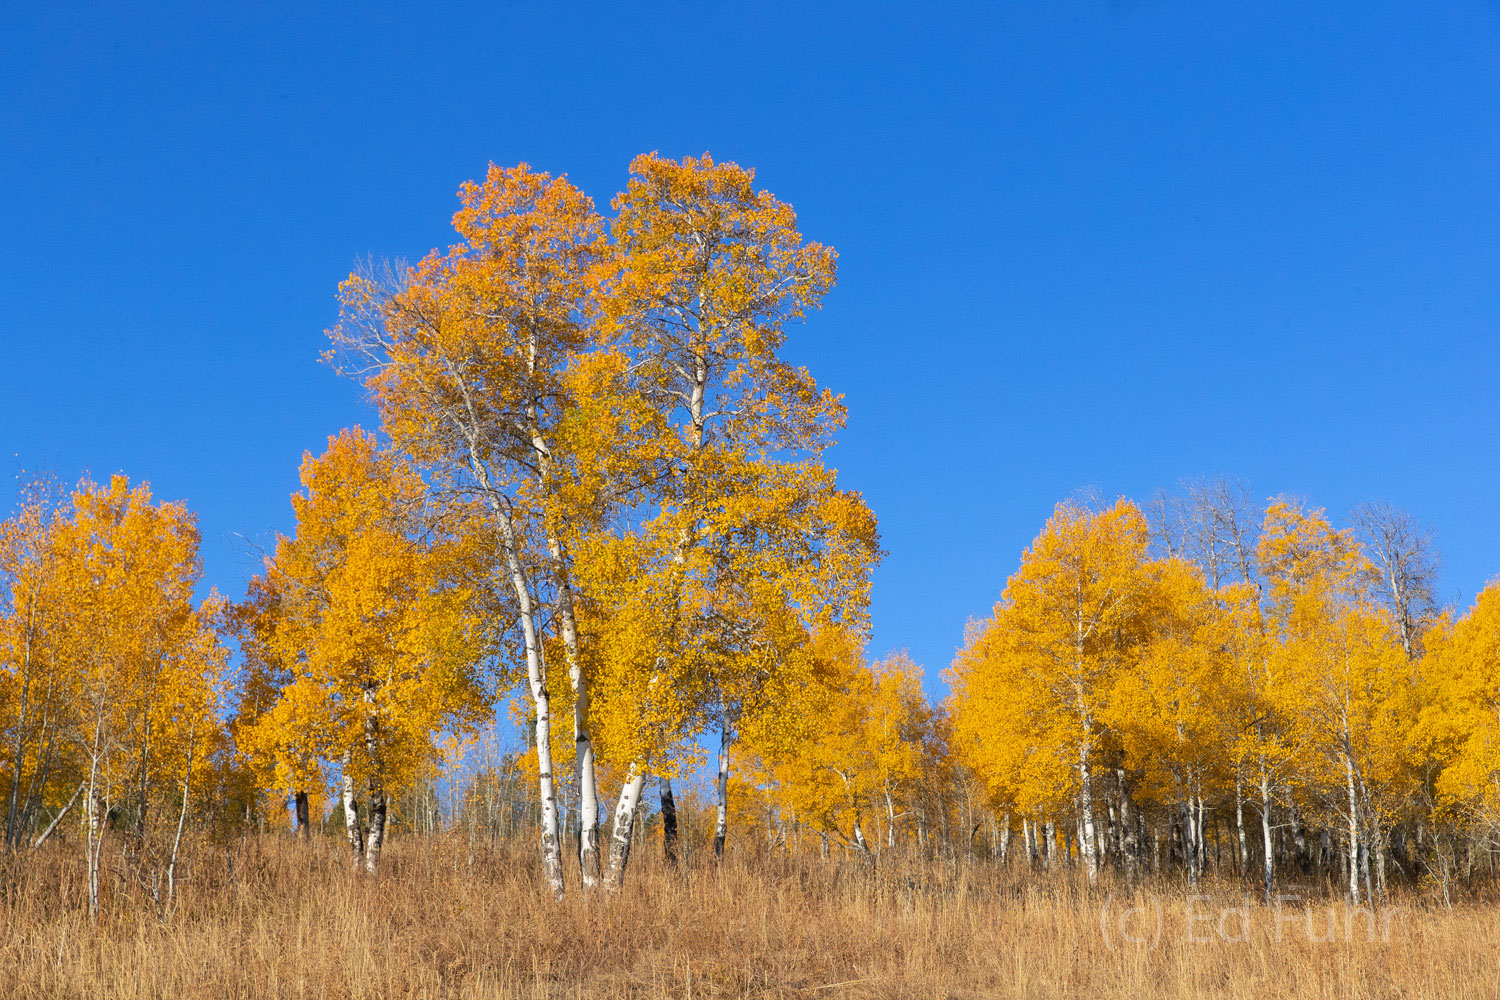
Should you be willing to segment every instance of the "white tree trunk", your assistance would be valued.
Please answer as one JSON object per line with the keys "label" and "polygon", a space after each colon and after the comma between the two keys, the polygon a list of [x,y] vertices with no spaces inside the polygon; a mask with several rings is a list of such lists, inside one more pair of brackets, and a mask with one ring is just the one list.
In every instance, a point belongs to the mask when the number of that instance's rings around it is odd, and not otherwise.
{"label": "white tree trunk", "polygon": [[1080,809],[1083,830],[1080,849],[1087,867],[1088,876],[1091,881],[1098,877],[1098,862],[1093,811],[1092,777],[1090,763],[1090,746],[1087,732],[1083,741],[1080,745]]}
{"label": "white tree trunk", "polygon": [[367,686],[362,693],[367,708],[364,732],[367,756],[370,770],[368,784],[369,812],[364,851],[365,871],[371,875],[376,874],[382,848],[388,804],[386,791],[383,782],[383,761],[380,746],[378,717],[375,713],[373,689]]}
{"label": "white tree trunk", "polygon": [[499,530],[502,550],[517,606],[522,629],[529,687],[536,715],[534,725],[538,756],[539,792],[541,803],[541,832],[540,845],[545,879],[553,896],[560,900],[564,895],[560,827],[550,746],[550,698],[547,688],[546,668],[529,580],[520,558],[520,541],[507,499],[493,487],[486,467],[471,446],[470,466],[488,498]]}
{"label": "white tree trunk", "polygon": [[341,790],[345,819],[346,837],[351,849],[352,862],[357,872],[362,865],[364,841],[358,817],[352,768],[352,751],[345,750],[342,760],[342,775]]}
{"label": "white tree trunk", "polygon": [[714,843],[715,858],[722,858],[727,838],[727,786],[729,774],[729,761],[728,748],[729,740],[727,722],[721,732],[721,739],[717,762],[716,791],[717,813]]}
{"label": "white tree trunk", "polygon": [[32,844],[33,849],[38,848],[45,842],[56,827],[74,806],[87,784],[80,784],[64,807],[58,812]]}
{"label": "white tree trunk", "polygon": [[172,905],[175,893],[175,873],[180,846],[182,839],[188,806],[196,724],[196,719],[190,726],[188,738],[187,761],[182,790],[182,802],[167,871],[167,893],[168,907]]}
{"label": "white tree trunk", "polygon": [[853,837],[855,845],[863,852],[868,854],[870,849],[867,841],[865,837],[857,813],[853,822]]}
{"label": "white tree trunk", "polygon": [[1236,832],[1240,873],[1242,878],[1246,877],[1249,859],[1243,811],[1243,789],[1241,777],[1237,769],[1235,783],[1235,806]]}
{"label": "white tree trunk", "polygon": [[495,499],[495,507],[507,566],[518,605],[518,615],[522,628],[529,688],[535,711],[534,727],[538,764],[539,795],[541,802],[541,832],[540,845],[545,880],[552,895],[559,900],[564,896],[559,818],[550,743],[551,731],[550,696],[547,689],[545,663],[529,585],[519,557],[519,542],[512,517]]}
{"label": "white tree trunk", "polygon": [[1358,817],[1358,811],[1352,763],[1346,752],[1345,761],[1348,801],[1349,867],[1349,879],[1351,902],[1355,905],[1361,904],[1360,869],[1360,858],[1361,844]]}
{"label": "white tree trunk", "polygon": [[573,694],[573,722],[575,745],[574,765],[579,794],[578,849],[582,884],[586,890],[595,888],[601,875],[598,842],[599,812],[595,756],[589,727],[590,693],[588,678],[582,668],[569,561],[559,538],[549,537],[549,545],[554,581],[557,590],[559,623]]}
{"label": "white tree trunk", "polygon": [[632,768],[632,772],[623,786],[616,809],[611,837],[609,863],[605,878],[605,887],[616,891],[622,887],[631,846],[634,822],[646,776],[643,771]]}

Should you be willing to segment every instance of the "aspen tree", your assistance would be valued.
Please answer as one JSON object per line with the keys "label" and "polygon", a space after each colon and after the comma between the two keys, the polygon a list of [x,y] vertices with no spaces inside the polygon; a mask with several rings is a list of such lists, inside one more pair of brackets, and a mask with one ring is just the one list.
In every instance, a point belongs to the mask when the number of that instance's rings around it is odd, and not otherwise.
{"label": "aspen tree", "polygon": [[[1215,691],[1225,666],[1219,654],[1224,645],[1216,632],[1220,624],[1212,594],[1195,569],[1178,560],[1171,559],[1151,564],[1140,611],[1149,623],[1149,631],[1141,639],[1138,654],[1126,662],[1100,716],[1121,739],[1127,760],[1161,784],[1169,783],[1178,807],[1186,843],[1194,846],[1201,840],[1201,811],[1194,807],[1202,798],[1204,785],[1220,761],[1222,743],[1217,738]],[[1196,884],[1202,873],[1198,853],[1190,848],[1185,855],[1189,884]]]}
{"label": "aspen tree", "polygon": [[[303,491],[292,498],[298,524],[295,535],[279,539],[262,581],[251,587],[263,604],[244,615],[271,614],[265,653],[251,652],[276,665],[285,678],[271,706],[244,723],[239,741],[246,752],[260,756],[281,788],[307,787],[323,764],[339,764],[346,824],[355,863],[373,875],[378,869],[392,789],[424,770],[439,756],[434,739],[442,729],[464,731],[488,710],[481,667],[496,645],[495,611],[485,600],[487,530],[436,533],[423,520],[426,487],[411,468],[358,428],[332,438],[323,457],[305,456],[302,471]],[[366,788],[366,815],[362,830],[355,811],[355,788],[361,779]],[[472,516],[461,523],[466,530],[478,523]]]}
{"label": "aspen tree", "polygon": [[1377,591],[1395,618],[1403,649],[1409,659],[1416,656],[1420,635],[1436,616],[1434,593],[1437,571],[1432,532],[1417,521],[1411,514],[1388,503],[1375,502],[1357,505],[1350,518],[1367,554],[1382,579]]}
{"label": "aspen tree", "polygon": [[61,585],[58,548],[53,541],[61,501],[49,480],[37,480],[25,485],[16,514],[0,523],[0,728],[9,765],[5,798],[5,843],[12,848],[26,840],[64,761],[59,757],[67,748],[59,736],[69,720],[75,692],[61,656],[60,637],[68,607]]}
{"label": "aspen tree", "polygon": [[[670,617],[681,613],[683,581],[691,552],[708,540],[707,515],[730,499],[739,468],[770,452],[816,456],[843,420],[843,408],[805,372],[779,357],[787,324],[801,320],[833,283],[834,251],[803,240],[790,207],[754,187],[754,172],[707,157],[671,161],[653,154],[636,158],[627,188],[614,202],[615,265],[602,301],[604,324],[624,338],[639,361],[637,373],[642,392],[676,430],[664,459],[655,534],[669,550],[664,612]],[[640,788],[650,761],[638,759],[616,807],[608,882],[620,884]],[[649,671],[657,678],[681,652],[669,645],[661,648]],[[681,628],[663,628],[663,638],[681,639]]]}
{"label": "aspen tree", "polygon": [[[386,429],[400,447],[431,468],[447,490],[479,496],[496,524],[499,554],[517,609],[534,712],[535,744],[546,755],[552,723],[543,619],[550,607],[557,619],[574,694],[576,759],[582,798],[581,861],[586,884],[597,870],[595,782],[589,717],[590,693],[579,647],[571,553],[575,532],[602,520],[629,495],[617,465],[635,454],[630,448],[600,448],[629,404],[610,403],[624,365],[606,352],[593,357],[595,327],[589,321],[592,272],[603,249],[593,203],[564,179],[532,171],[524,164],[512,169],[491,168],[483,184],[464,184],[453,225],[463,241],[446,253],[434,252],[404,275],[354,275],[342,286],[343,314],[332,338],[351,360],[344,370],[361,375],[374,393]],[[555,896],[563,891],[553,762],[544,759],[538,780],[542,807],[541,849],[548,883]]]}
{"label": "aspen tree", "polygon": [[1372,890],[1370,860],[1384,858],[1385,787],[1400,780],[1403,767],[1400,727],[1390,715],[1408,694],[1411,677],[1394,620],[1370,600],[1368,590],[1376,575],[1350,532],[1333,529],[1321,511],[1307,511],[1297,504],[1283,499],[1269,506],[1258,552],[1268,583],[1278,641],[1274,651],[1290,683],[1285,690],[1295,692],[1296,709],[1288,714],[1312,753],[1301,770],[1330,807],[1343,815],[1347,823],[1349,890],[1356,904]]}
{"label": "aspen tree", "polygon": [[74,710],[66,734],[83,768],[87,894],[91,915],[101,906],[99,874],[108,813],[119,805],[134,810],[128,856],[139,862],[145,834],[145,813],[152,790],[179,774],[173,751],[186,727],[205,734],[214,723],[209,690],[223,663],[212,631],[212,612],[201,612],[192,604],[192,592],[200,574],[196,521],[182,504],[153,502],[147,485],[131,486],[123,476],[114,476],[107,486],[84,480],[73,493],[71,508],[56,522],[52,538],[68,609],[58,640],[58,655],[76,678]]}
{"label": "aspen tree", "polygon": [[1415,743],[1426,750],[1441,769],[1435,784],[1440,807],[1451,816],[1475,823],[1489,836],[1500,830],[1500,583],[1492,582],[1482,590],[1471,607],[1459,620],[1447,623],[1429,638],[1424,667],[1431,693],[1413,735]]}
{"label": "aspen tree", "polygon": [[[1015,693],[1037,721],[1027,728],[1050,730],[1042,744],[1065,750],[1077,775],[1078,811],[1083,827],[1081,854],[1091,878],[1098,874],[1099,846],[1095,820],[1096,751],[1105,735],[1102,714],[1111,688],[1139,639],[1141,612],[1148,579],[1143,570],[1148,539],[1146,523],[1138,509],[1124,500],[1096,513],[1068,503],[1060,504],[1047,526],[1024,555],[1020,570],[1010,579],[989,628],[1003,633],[995,649],[999,663],[1015,671]],[[984,662],[961,657],[960,669],[987,670]],[[975,680],[964,679],[963,689],[971,691]],[[973,725],[960,723],[960,728],[973,732]]]}

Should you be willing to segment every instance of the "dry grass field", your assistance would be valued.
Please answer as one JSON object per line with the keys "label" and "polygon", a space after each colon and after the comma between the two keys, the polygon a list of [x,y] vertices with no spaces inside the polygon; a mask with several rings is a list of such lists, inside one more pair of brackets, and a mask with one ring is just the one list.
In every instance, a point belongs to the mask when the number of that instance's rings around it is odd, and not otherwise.
{"label": "dry grass field", "polygon": [[514,848],[474,849],[462,838],[394,838],[379,879],[356,878],[331,839],[306,847],[286,838],[266,837],[219,849],[198,848],[174,913],[164,916],[115,870],[112,891],[96,926],[85,915],[81,862],[69,851],[43,850],[24,869],[6,868],[0,912],[0,993],[7,997],[420,998],[830,997],[1347,998],[1492,998],[1500,995],[1500,906],[1475,894],[1452,902],[1412,892],[1373,916],[1305,886],[1275,909],[1245,898],[1236,884],[1215,884],[1193,897],[1181,884],[1126,888],[1107,879],[1089,891],[1069,874],[1047,879],[982,863],[884,859],[879,865],[771,855],[666,869],[655,856],[638,857],[628,887],[616,897],[585,898],[575,891],[559,906],[543,893],[534,855]]}

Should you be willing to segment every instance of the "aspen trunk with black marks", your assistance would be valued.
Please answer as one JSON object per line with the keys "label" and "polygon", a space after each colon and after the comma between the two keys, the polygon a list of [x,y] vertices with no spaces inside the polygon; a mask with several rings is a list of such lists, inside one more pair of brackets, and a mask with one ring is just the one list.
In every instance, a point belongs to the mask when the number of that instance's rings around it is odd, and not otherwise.
{"label": "aspen trunk with black marks", "polygon": [[101,797],[96,773],[91,773],[86,822],[86,852],[89,911],[90,917],[97,917],[100,905],[99,884],[100,863],[109,805],[107,799]]}
{"label": "aspen trunk with black marks", "polygon": [[383,843],[387,814],[387,797],[383,787],[376,779],[372,777],[369,792],[369,818],[364,855],[365,869],[368,874],[372,875],[376,874]]}
{"label": "aspen trunk with black marks", "polygon": [[346,839],[351,851],[351,861],[356,871],[361,870],[364,851],[364,836],[358,813],[352,764],[352,752],[346,750],[342,758],[341,799],[344,812]]}
{"label": "aspen trunk with black marks", "polygon": [[852,831],[854,844],[865,854],[869,854],[870,848],[862,829],[857,812],[853,821],[853,827]]}
{"label": "aspen trunk with black marks", "polygon": [[894,808],[893,800],[888,788],[884,793],[886,807],[887,819],[887,832],[886,844],[887,848],[895,848],[895,843],[894,831],[895,827],[896,815]]}
{"label": "aspen trunk with black marks", "polygon": [[1348,803],[1348,865],[1351,902],[1355,905],[1361,904],[1361,873],[1360,856],[1361,848],[1360,827],[1352,762],[1346,752],[1345,763]]}
{"label": "aspen trunk with black marks", "polygon": [[90,767],[87,792],[86,839],[86,852],[89,913],[91,918],[97,917],[99,910],[99,873],[106,819],[109,806],[107,783],[101,788],[101,768],[105,751],[103,725],[107,690],[102,692],[95,706],[95,722],[90,753]]}
{"label": "aspen trunk with black marks", "polygon": [[310,842],[311,836],[309,813],[309,799],[307,791],[298,789],[294,794],[295,813],[298,833],[299,838],[305,843]]}
{"label": "aspen trunk with black marks", "polygon": [[1242,879],[1247,875],[1249,859],[1243,811],[1243,788],[1241,778],[1237,770],[1235,781],[1235,808],[1236,838],[1239,867],[1239,873]]}
{"label": "aspen trunk with black marks", "polygon": [[368,780],[369,811],[364,853],[365,871],[371,875],[376,874],[383,843],[387,810],[387,797],[383,782],[383,757],[380,744],[379,721],[375,708],[373,688],[366,687],[362,693],[366,708],[364,731],[365,748],[370,769]]}
{"label": "aspen trunk with black marks", "polygon": [[1119,791],[1121,834],[1120,848],[1123,859],[1123,866],[1127,877],[1134,877],[1138,872],[1140,851],[1139,832],[1127,774],[1123,768],[1117,768],[1116,777]]}
{"label": "aspen trunk with black marks", "polygon": [[1080,850],[1086,865],[1090,881],[1096,880],[1098,873],[1098,862],[1093,813],[1093,798],[1089,735],[1088,730],[1092,728],[1086,723],[1085,739],[1080,744],[1079,762],[1080,782],[1080,799],[1079,803],[1082,823]]}
{"label": "aspen trunk with black marks", "polygon": [[622,887],[631,847],[634,822],[646,776],[643,771],[633,769],[623,787],[618,801],[613,823],[608,866],[605,876],[605,887],[616,892]]}
{"label": "aspen trunk with black marks", "polygon": [[1386,866],[1388,850],[1389,835],[1378,832],[1378,827],[1374,838],[1377,846],[1375,850],[1377,879],[1376,883],[1377,897],[1381,902],[1387,901],[1387,893]]}
{"label": "aspen trunk with black marks", "polygon": [[1184,780],[1174,767],[1174,782],[1179,798],[1180,841],[1182,860],[1187,876],[1189,886],[1197,886],[1199,879],[1196,818],[1193,796],[1191,790],[1191,779]]}
{"label": "aspen trunk with black marks", "polygon": [[722,859],[727,837],[727,800],[729,769],[729,739],[727,723],[721,731],[721,738],[717,761],[716,789],[717,811],[715,833],[713,846],[716,859]]}
{"label": "aspen trunk with black marks", "polygon": [[523,637],[528,683],[535,713],[534,721],[541,814],[540,852],[542,856],[544,876],[551,894],[560,901],[564,896],[560,827],[551,754],[551,726],[550,697],[547,686],[546,668],[531,590],[519,553],[520,540],[506,500],[493,490],[485,467],[475,457],[471,464],[480,482],[487,490],[499,530],[504,558],[517,604]]}
{"label": "aspen trunk with black marks", "polygon": [[559,538],[551,536],[548,540],[553,579],[557,594],[557,609],[563,646],[573,693],[574,768],[579,797],[576,827],[581,880],[585,890],[596,888],[600,876],[600,862],[598,841],[599,811],[595,755],[589,725],[591,697],[587,676],[582,669],[569,557]]}
{"label": "aspen trunk with black marks", "polygon": [[663,835],[663,852],[664,860],[668,867],[675,867],[677,863],[677,844],[678,834],[677,813],[669,779],[665,776],[658,776]]}
{"label": "aspen trunk with black marks", "polygon": [[1259,785],[1261,801],[1261,818],[1263,849],[1262,869],[1264,897],[1268,905],[1272,903],[1275,879],[1275,858],[1271,815],[1272,799],[1269,777],[1262,761]]}

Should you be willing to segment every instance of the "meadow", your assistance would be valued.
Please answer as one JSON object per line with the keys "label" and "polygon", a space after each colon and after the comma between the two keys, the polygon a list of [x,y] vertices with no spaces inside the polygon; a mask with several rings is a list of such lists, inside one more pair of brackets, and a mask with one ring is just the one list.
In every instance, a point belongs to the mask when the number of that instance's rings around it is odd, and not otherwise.
{"label": "meadow", "polygon": [[632,864],[632,877],[619,893],[570,891],[561,904],[550,899],[532,848],[518,840],[487,842],[455,834],[392,837],[378,878],[353,872],[344,846],[330,836],[305,844],[285,835],[252,834],[221,845],[192,844],[175,910],[164,914],[118,865],[112,866],[98,918],[88,917],[82,860],[63,844],[46,844],[23,869],[10,862],[0,903],[0,992],[12,997],[208,998],[878,997],[1307,998],[1487,998],[1500,994],[1500,924],[1491,883],[1456,888],[1449,903],[1420,887],[1399,891],[1385,907],[1351,909],[1330,883],[1287,884],[1274,908],[1232,877],[1214,877],[1192,892],[1176,878],[1127,883],[1107,872],[1091,887],[1076,866],[1048,875],[984,859],[892,852],[870,859],[757,849],[731,850],[719,865],[708,850],[689,849],[676,868],[646,850]]}

